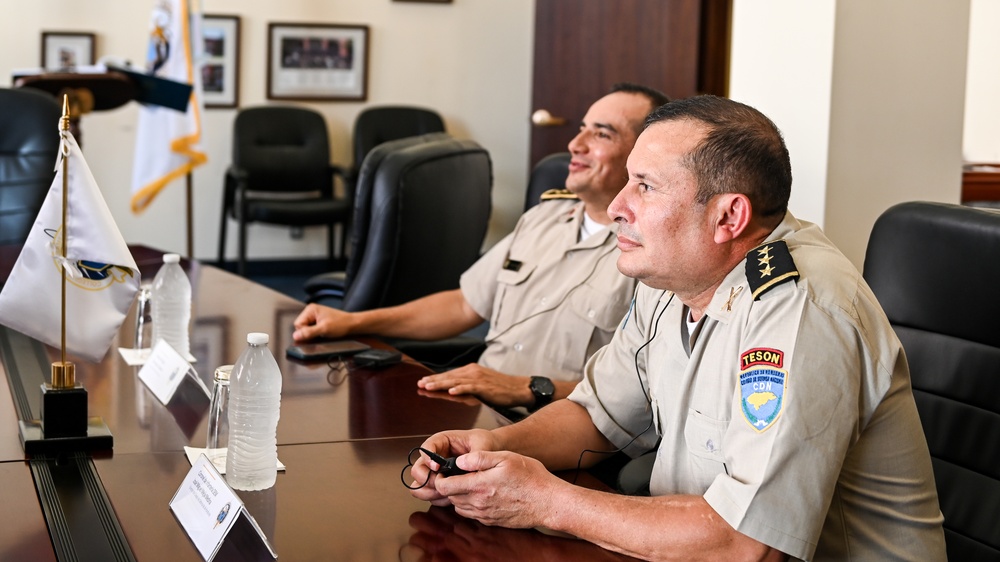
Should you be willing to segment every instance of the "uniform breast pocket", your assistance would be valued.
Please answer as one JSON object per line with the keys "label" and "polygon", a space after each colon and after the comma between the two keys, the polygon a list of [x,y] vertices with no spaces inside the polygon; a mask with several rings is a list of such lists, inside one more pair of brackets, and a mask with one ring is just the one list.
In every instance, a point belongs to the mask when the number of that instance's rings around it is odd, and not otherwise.
{"label": "uniform breast pocket", "polygon": [[519,321],[531,303],[526,302],[527,297],[526,293],[529,289],[528,282],[536,266],[523,264],[518,270],[502,269],[497,276],[498,289],[494,304],[494,312],[492,320],[494,324],[494,328],[502,330],[507,328],[511,323]]}
{"label": "uniform breast pocket", "polygon": [[548,336],[553,340],[546,350],[551,359],[561,365],[566,371],[579,372],[590,355],[609,342],[627,307],[627,302],[586,285],[581,285],[566,296],[565,302],[555,313],[552,332]]}
{"label": "uniform breast pocket", "polygon": [[703,488],[707,488],[718,474],[725,471],[724,462],[725,462],[723,438],[729,424],[729,420],[716,420],[694,410],[689,409],[684,431],[684,435],[693,474]]}

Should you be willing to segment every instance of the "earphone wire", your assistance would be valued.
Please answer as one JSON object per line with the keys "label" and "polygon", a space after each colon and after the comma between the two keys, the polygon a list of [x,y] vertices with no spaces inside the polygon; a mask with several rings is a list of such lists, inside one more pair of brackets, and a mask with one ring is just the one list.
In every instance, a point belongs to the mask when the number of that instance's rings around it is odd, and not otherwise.
{"label": "earphone wire", "polygon": [[[588,453],[608,455],[612,455],[622,451],[627,448],[639,438],[651,429],[655,418],[652,409],[652,403],[650,394],[643,383],[641,374],[638,363],[640,353],[654,340],[658,332],[658,328],[661,318],[673,300],[674,295],[673,292],[662,310],[657,313],[655,308],[658,308],[659,300],[654,308],[653,315],[656,319],[652,323],[652,333],[645,343],[639,346],[634,353],[634,367],[638,382],[645,398],[650,407],[650,420],[647,426],[624,445],[614,450],[604,451],[588,449],[584,449],[580,454],[575,471],[574,477],[571,483],[575,484],[577,476],[581,470],[583,457]],[[668,292],[664,290],[661,294],[661,298]]]}

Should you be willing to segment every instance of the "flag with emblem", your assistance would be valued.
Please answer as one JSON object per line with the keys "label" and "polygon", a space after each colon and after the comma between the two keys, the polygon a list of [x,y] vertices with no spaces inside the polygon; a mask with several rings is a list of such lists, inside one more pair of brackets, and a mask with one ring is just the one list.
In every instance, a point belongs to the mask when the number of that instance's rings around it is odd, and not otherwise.
{"label": "flag with emblem", "polygon": [[198,32],[198,15],[191,12],[188,0],[155,0],[150,29],[149,44],[147,50],[147,72],[157,77],[193,85],[191,96],[185,112],[155,105],[145,105],[140,109],[136,138],[136,148],[133,172],[131,207],[134,213],[142,212],[169,182],[184,176],[208,160],[200,148],[202,103],[200,74],[195,66]]}
{"label": "flag with emblem", "polygon": [[[121,325],[139,287],[140,275],[134,260],[120,233],[74,138],[68,131],[63,131],[57,173],[11,273],[0,294],[0,323],[54,347],[60,347],[62,338],[62,271],[66,272],[66,346],[68,352],[92,361],[102,360]],[[63,208],[63,159],[67,159],[68,199],[66,225],[62,224]],[[64,227],[67,252],[63,258],[62,245]]]}

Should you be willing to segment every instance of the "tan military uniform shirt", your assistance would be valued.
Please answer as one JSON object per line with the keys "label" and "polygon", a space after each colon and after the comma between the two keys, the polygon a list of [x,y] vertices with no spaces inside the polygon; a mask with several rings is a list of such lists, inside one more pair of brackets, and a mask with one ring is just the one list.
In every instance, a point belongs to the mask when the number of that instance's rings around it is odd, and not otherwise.
{"label": "tan military uniform shirt", "polygon": [[461,284],[462,295],[478,314],[491,322],[486,349],[478,363],[507,374],[545,376],[558,380],[580,380],[586,359],[609,341],[627,309],[636,283],[617,270],[618,251],[615,224],[582,241],[577,241],[583,214],[583,204],[574,200],[544,201],[524,214],[511,234],[504,238],[462,275]]}
{"label": "tan military uniform shirt", "polygon": [[[669,293],[640,285],[629,320],[587,366],[584,380],[569,398],[586,407],[602,434],[634,456],[658,446],[651,484],[652,494],[700,494],[736,530],[795,557],[807,560],[945,560],[944,536],[929,454],[912,395],[907,364],[899,342],[875,298],[855,268],[814,225],[797,221],[789,213],[768,239],[785,241],[799,276],[771,286],[755,300],[747,275],[773,276],[785,272],[770,270],[776,244],[764,244],[726,277],[691,338],[685,337],[687,308]],[[636,365],[635,350],[652,339],[639,355]]]}

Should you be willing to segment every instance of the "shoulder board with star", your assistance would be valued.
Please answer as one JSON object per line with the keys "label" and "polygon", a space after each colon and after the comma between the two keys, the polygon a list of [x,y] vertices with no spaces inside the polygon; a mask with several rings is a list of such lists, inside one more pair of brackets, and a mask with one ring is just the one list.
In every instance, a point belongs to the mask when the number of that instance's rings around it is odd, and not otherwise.
{"label": "shoulder board with star", "polygon": [[565,189],[551,189],[541,193],[540,200],[543,201],[561,199],[578,199],[577,195]]}
{"label": "shoulder board with star", "polygon": [[763,293],[780,284],[798,278],[799,274],[784,240],[764,243],[746,254],[746,275],[753,299],[758,300]]}

